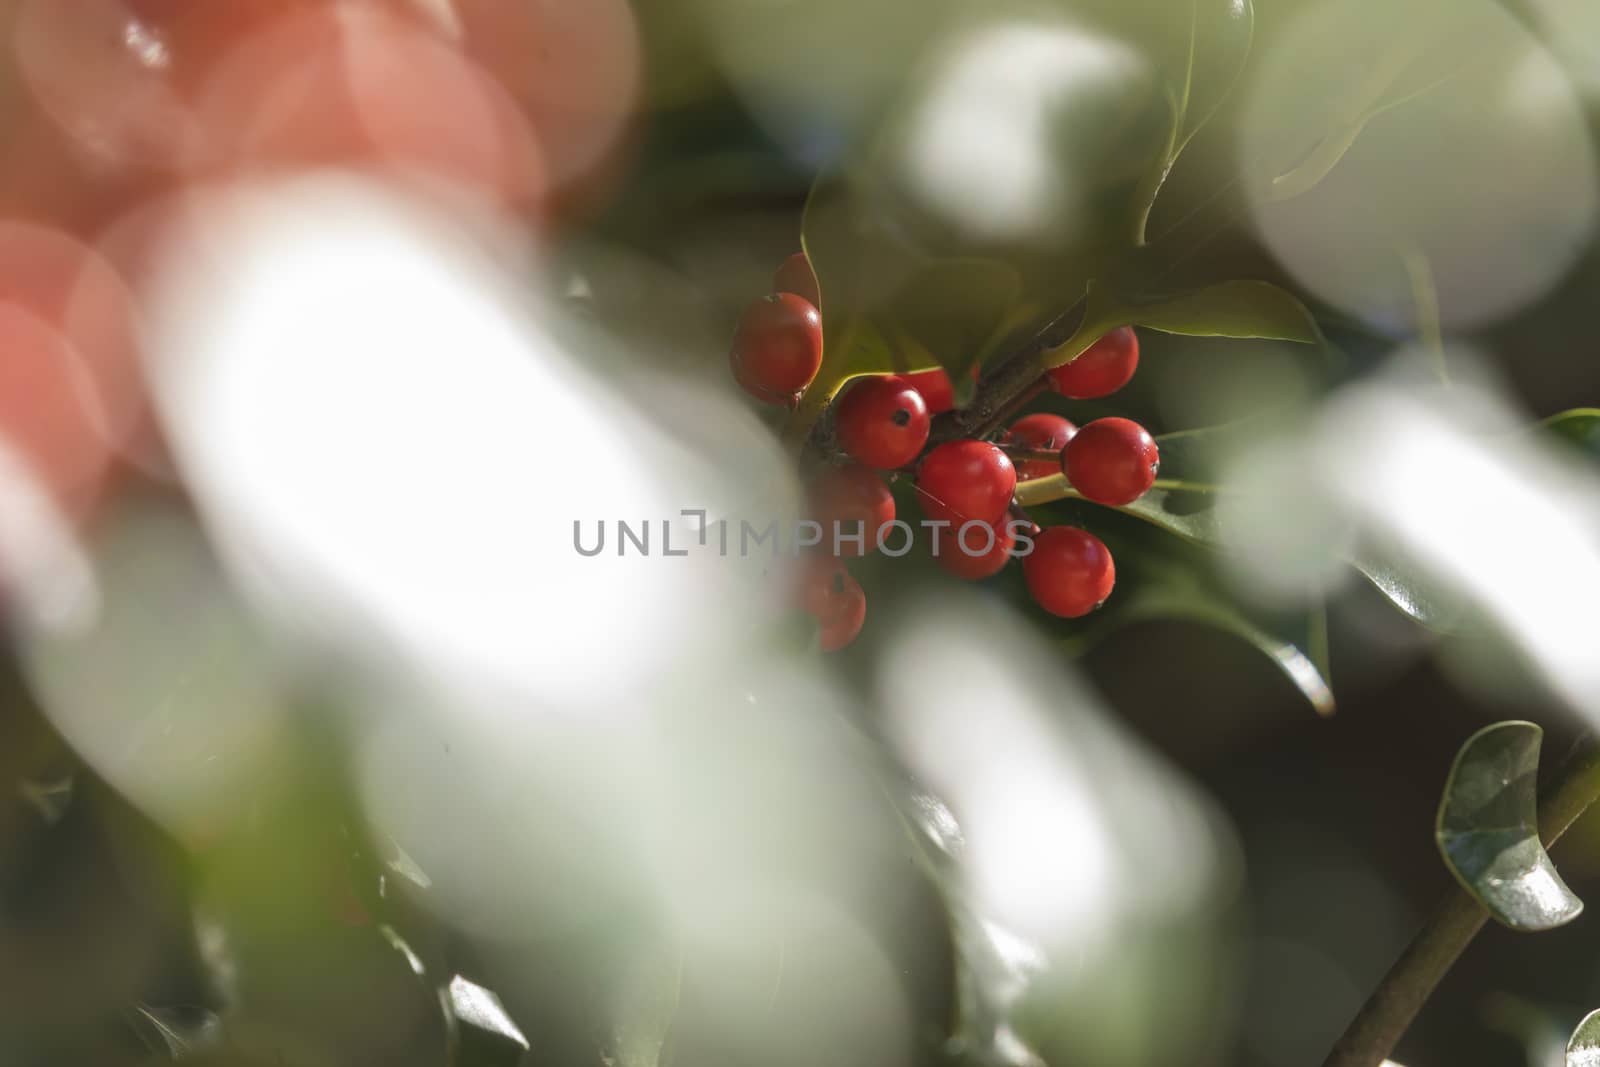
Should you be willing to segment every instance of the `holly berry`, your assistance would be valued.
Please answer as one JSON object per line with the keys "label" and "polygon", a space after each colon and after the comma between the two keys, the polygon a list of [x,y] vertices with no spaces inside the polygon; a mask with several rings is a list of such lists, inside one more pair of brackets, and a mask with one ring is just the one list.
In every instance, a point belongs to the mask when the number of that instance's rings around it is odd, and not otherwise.
{"label": "holly berry", "polygon": [[885,470],[897,469],[913,461],[922,450],[928,438],[931,418],[923,396],[904,379],[894,376],[878,376],[861,380],[851,387],[839,403],[835,425],[840,444],[850,456],[868,467]]}
{"label": "holly berry", "polygon": [[[810,493],[813,518],[821,525],[824,550],[840,555],[858,556],[877,549],[881,544],[885,525],[893,521],[896,514],[895,501],[888,487],[875,472],[857,463],[828,469],[812,484]],[[858,532],[864,535],[864,541],[858,544],[853,539]]]}
{"label": "holly berry", "polygon": [[821,307],[820,291],[816,276],[805,253],[796,253],[785,260],[775,273],[773,280],[773,292],[795,294],[805,299],[816,307]]}
{"label": "holly berry", "polygon": [[922,395],[930,415],[936,415],[952,410],[954,406],[954,395],[953,386],[946,371],[941,368],[932,369],[904,376],[906,381]]}
{"label": "holly berry", "polygon": [[1016,483],[1016,472],[1010,460],[998,446],[987,442],[967,439],[941,444],[922,460],[917,477],[917,492],[924,512],[932,519],[950,521],[955,527],[969,520],[990,523],[999,523],[1010,507]]}
{"label": "holly berry", "polygon": [[1091,501],[1112,506],[1122,506],[1133,502],[1151,488],[1159,468],[1159,450],[1151,435],[1139,424],[1125,418],[1102,418],[1089,423],[1080,429],[1067,445],[1063,453],[1063,468],[1074,489]]}
{"label": "holly berry", "polygon": [[[1063,416],[1047,413],[1036,413],[1025,417],[1014,423],[1005,435],[1006,443],[1031,450],[1060,452],[1077,433],[1077,427]],[[1017,466],[1017,476],[1020,481],[1051,476],[1061,472],[1061,460],[1052,461],[1040,460],[1025,461]]]}
{"label": "holly berry", "polygon": [[[955,402],[953,385],[946,371],[940,367],[928,370],[904,375],[905,380],[922,394],[931,415],[937,415],[954,409]],[[979,375],[979,368],[974,367],[970,378],[976,383]]]}
{"label": "holly berry", "polygon": [[836,651],[850,644],[860,632],[865,620],[866,602],[863,590],[840,561],[831,557],[817,556],[808,561],[801,579],[800,602],[803,609],[815,619],[819,629],[819,645],[824,652]]}
{"label": "holly berry", "polygon": [[786,403],[813,381],[821,362],[823,341],[820,316],[815,306],[802,297],[789,293],[779,293],[755,301],[747,309],[739,325],[730,355],[734,377],[745,390],[766,403]]}
{"label": "holly berry", "polygon": [[948,572],[965,580],[980,580],[998,573],[1005,565],[1016,542],[1009,519],[998,523],[980,525],[969,523],[943,531],[937,539],[933,553],[935,561]]}
{"label": "holly berry", "polygon": [[1060,394],[1073,399],[1097,399],[1116,393],[1131,380],[1138,366],[1139,350],[1137,337],[1132,327],[1122,326],[1104,335],[1071,362],[1047,371],[1050,386]]}
{"label": "holly berry", "polygon": [[1113,557],[1103,542],[1083,529],[1067,526],[1054,526],[1036,536],[1033,552],[1023,558],[1024,580],[1033,598],[1045,610],[1058,617],[1077,618],[1090,613],[1108,598],[1116,582]]}

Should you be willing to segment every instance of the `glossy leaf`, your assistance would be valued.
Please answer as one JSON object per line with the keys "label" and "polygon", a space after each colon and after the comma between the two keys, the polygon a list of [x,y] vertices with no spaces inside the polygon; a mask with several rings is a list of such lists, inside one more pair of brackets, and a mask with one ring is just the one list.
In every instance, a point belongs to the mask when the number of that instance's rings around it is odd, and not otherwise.
{"label": "glossy leaf", "polygon": [[1591,1012],[1583,1018],[1573,1032],[1566,1046],[1565,1061],[1567,1067],[1600,1067],[1600,1009]]}
{"label": "glossy leaf", "polygon": [[456,1062],[477,1067],[515,1067],[522,1062],[529,1049],[528,1041],[506,1011],[498,996],[490,990],[457,974],[450,981],[445,992],[453,1023],[457,1051]]}
{"label": "glossy leaf", "polygon": [[1456,757],[1445,786],[1436,824],[1436,839],[1447,866],[1469,892],[1480,901],[1496,920],[1517,931],[1530,932],[1552,929],[1572,921],[1582,912],[1583,904],[1563,882],[1540,841],[1538,830],[1537,775],[1542,729],[1533,723],[1514,721],[1489,725],[1468,739]]}
{"label": "glossy leaf", "polygon": [[1349,558],[1350,564],[1395,607],[1419,624],[1437,632],[1448,633],[1460,628],[1466,613],[1466,604],[1461,596],[1400,555],[1375,542],[1369,542],[1357,547]]}

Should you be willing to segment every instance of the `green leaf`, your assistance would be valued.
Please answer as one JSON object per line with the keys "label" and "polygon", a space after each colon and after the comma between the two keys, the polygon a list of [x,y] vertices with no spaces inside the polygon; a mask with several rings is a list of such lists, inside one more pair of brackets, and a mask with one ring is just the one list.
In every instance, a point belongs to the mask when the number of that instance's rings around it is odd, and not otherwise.
{"label": "green leaf", "polygon": [[1090,286],[1084,316],[1073,336],[1063,345],[1044,354],[1042,366],[1047,369],[1069,364],[1108,331],[1128,325],[1179,335],[1280,340],[1328,347],[1312,314],[1291,294],[1267,282],[1243,280],[1226,282],[1164,297],[1131,297],[1115,294],[1102,286]]}
{"label": "green leaf", "polygon": [[1592,1011],[1583,1018],[1573,1032],[1567,1044],[1565,1064],[1569,1067],[1600,1067],[1600,1009]]}
{"label": "green leaf", "polygon": [[1156,15],[1160,41],[1154,45],[1166,99],[1171,110],[1171,125],[1166,146],[1147,173],[1135,198],[1134,243],[1144,245],[1150,212],[1178,156],[1217,110],[1236,84],[1250,51],[1255,16],[1251,0],[1189,0],[1188,18],[1176,17],[1165,7],[1146,8],[1138,4],[1123,4],[1124,10]]}
{"label": "green leaf", "polygon": [[802,242],[819,281],[824,325],[824,360],[802,403],[806,426],[852,378],[870,374],[903,373],[944,366],[958,382],[987,355],[1017,300],[1021,286],[1020,273],[1002,261],[977,257],[930,257],[911,248],[886,229],[886,221],[866,213],[870,198],[853,189],[851,178],[818,183],[805,210]]}
{"label": "green leaf", "polygon": [[985,359],[1021,291],[1019,272],[1002,263],[981,259],[958,259],[930,262],[898,288],[889,301],[886,313],[890,335],[902,341],[899,352],[924,354],[949,372],[952,382],[965,381],[971,370]]}
{"label": "green leaf", "polygon": [[1531,932],[1551,929],[1573,921],[1584,906],[1561,879],[1539,839],[1536,778],[1543,730],[1531,722],[1512,721],[1493,724],[1470,737],[1457,755],[1447,779],[1436,822],[1436,838],[1444,861],[1463,886],[1500,922],[1516,931]]}
{"label": "green leaf", "polygon": [[1561,412],[1542,421],[1541,426],[1560,439],[1579,448],[1592,458],[1600,459],[1600,408],[1580,408]]}

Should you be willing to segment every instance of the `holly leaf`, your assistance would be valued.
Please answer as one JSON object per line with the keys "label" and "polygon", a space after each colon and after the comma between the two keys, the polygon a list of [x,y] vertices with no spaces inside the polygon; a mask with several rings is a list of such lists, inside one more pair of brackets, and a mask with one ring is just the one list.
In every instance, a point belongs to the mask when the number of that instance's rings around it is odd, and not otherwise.
{"label": "holly leaf", "polygon": [[1436,823],[1436,840],[1446,864],[1462,885],[1501,923],[1522,933],[1558,928],[1578,917],[1584,905],[1563,882],[1539,839],[1536,778],[1543,730],[1532,722],[1510,721],[1487,726],[1468,739],[1455,758],[1443,792]]}
{"label": "holly leaf", "polygon": [[1171,124],[1165,148],[1147,173],[1134,200],[1134,243],[1144,245],[1150,212],[1176,160],[1198,131],[1209,121],[1236,84],[1247,59],[1253,38],[1254,12],[1251,0],[1188,0],[1188,18],[1174,17],[1167,8],[1149,8],[1136,4],[1123,5],[1125,11],[1157,16],[1157,39],[1152,46],[1161,75],[1164,96],[1171,111]]}
{"label": "holly leaf", "polygon": [[1466,614],[1466,606],[1461,596],[1452,589],[1436,581],[1424,570],[1382,544],[1370,540],[1356,548],[1349,558],[1350,564],[1381,594],[1395,607],[1421,625],[1437,632],[1450,633],[1459,629]]}
{"label": "holly leaf", "polygon": [[851,188],[853,179],[843,178],[815,186],[804,213],[802,243],[818,280],[824,329],[824,353],[821,367],[802,404],[808,423],[853,378],[869,374],[906,373],[942,367],[958,382],[989,353],[1022,288],[1019,272],[1002,261],[978,257],[929,257],[910,247],[864,207],[870,199]]}
{"label": "holly leaf", "polygon": [[1566,1067],[1600,1067],[1600,1009],[1592,1011],[1583,1018],[1573,1032],[1567,1044],[1565,1058]]}
{"label": "holly leaf", "polygon": [[1165,296],[1124,296],[1098,284],[1089,286],[1083,319],[1066,343],[1043,354],[1042,367],[1048,369],[1071,363],[1106,333],[1123,326],[1141,327],[1166,333],[1193,336],[1278,340],[1317,345],[1327,352],[1332,350],[1312,315],[1298,299],[1273,284],[1240,279]]}
{"label": "holly leaf", "polygon": [[889,335],[902,342],[896,347],[907,369],[923,369],[910,367],[910,352],[928,358],[948,372],[952,382],[966,382],[973,368],[985,361],[1021,292],[1020,273],[1002,263],[981,259],[958,259],[931,262],[908,279],[890,298],[888,306]]}

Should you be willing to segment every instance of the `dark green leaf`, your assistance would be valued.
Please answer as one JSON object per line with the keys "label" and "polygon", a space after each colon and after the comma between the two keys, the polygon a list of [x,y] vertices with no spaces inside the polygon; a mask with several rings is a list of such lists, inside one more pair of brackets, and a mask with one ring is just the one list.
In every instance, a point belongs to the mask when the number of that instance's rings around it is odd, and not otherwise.
{"label": "dark green leaf", "polygon": [[1114,294],[1100,286],[1091,291],[1082,332],[1092,332],[1091,341],[1112,329],[1128,324],[1173,334],[1268,339],[1314,344],[1322,342],[1322,335],[1312,315],[1297,298],[1273,284],[1240,279],[1164,297],[1133,297]]}
{"label": "dark green leaf", "polygon": [[1316,345],[1326,353],[1332,350],[1311,314],[1295,297],[1270,283],[1246,280],[1226,282],[1164,297],[1130,297],[1112,293],[1103,286],[1090,286],[1084,316],[1072,336],[1062,345],[1043,354],[1042,366],[1049,369],[1072,362],[1111,329],[1131,325],[1173,334],[1279,340]]}
{"label": "dark green leaf", "polygon": [[1436,823],[1436,838],[1447,866],[1469,892],[1484,905],[1495,919],[1516,931],[1533,932],[1562,926],[1582,912],[1583,904],[1564,884],[1539,839],[1537,819],[1537,771],[1543,730],[1533,723],[1513,721],[1494,724],[1472,735],[1457,754],[1446,783]]}
{"label": "dark green leaf", "polygon": [[981,259],[934,261],[919,271],[895,292],[887,308],[890,336],[903,339],[900,352],[924,354],[949,372],[952,382],[966,381],[970,371],[985,358],[1020,293],[1021,283],[1018,272],[1002,263]]}
{"label": "dark green leaf", "polygon": [[1566,1046],[1566,1067],[1600,1067],[1600,1009],[1591,1012],[1582,1019],[1572,1034]]}

